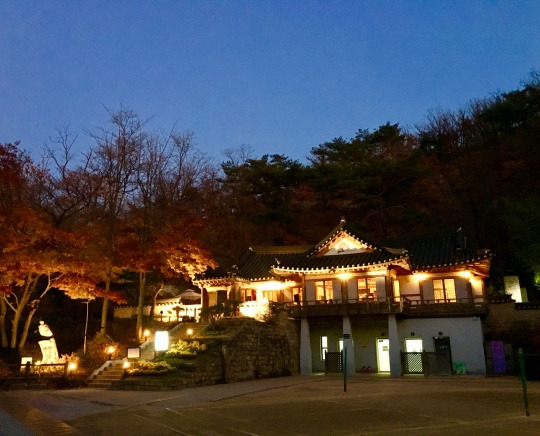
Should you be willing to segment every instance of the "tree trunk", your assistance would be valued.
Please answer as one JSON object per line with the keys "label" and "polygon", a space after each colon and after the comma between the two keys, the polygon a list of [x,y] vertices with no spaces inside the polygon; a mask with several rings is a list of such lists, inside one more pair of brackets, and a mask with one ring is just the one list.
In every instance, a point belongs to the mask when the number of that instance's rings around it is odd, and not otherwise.
{"label": "tree trunk", "polygon": [[17,304],[14,314],[12,322],[12,330],[11,335],[10,348],[14,349],[17,348],[18,340],[18,327],[22,314],[22,313],[28,302],[30,294],[30,289],[35,287],[37,280],[32,278],[32,274],[29,274],[25,282],[23,294]]}
{"label": "tree trunk", "polygon": [[137,310],[136,333],[138,338],[141,343],[143,339],[143,313],[145,292],[146,278],[146,272],[139,272],[139,294]]}
{"label": "tree trunk", "polygon": [[[106,333],[107,320],[108,308],[109,300],[107,296],[105,296],[103,300],[102,313],[101,318],[101,322],[100,333]],[[108,294],[110,289],[110,281],[111,283],[110,270],[107,274],[105,285],[105,294]]]}
{"label": "tree trunk", "polygon": [[18,346],[17,347],[21,353],[23,347],[24,347],[28,334],[29,329],[31,324],[32,318],[38,307],[36,304],[30,311],[27,317],[22,331]]}
{"label": "tree trunk", "polygon": [[163,284],[162,284],[158,290],[153,293],[152,298],[152,302],[150,310],[150,321],[153,321],[154,319],[154,315],[155,307],[157,303],[157,298],[159,294],[160,294],[164,287]]}
{"label": "tree trunk", "polygon": [[4,349],[8,347],[8,341],[6,328],[5,323],[7,311],[7,309],[6,304],[2,296],[2,298],[0,298],[0,335],[1,345]]}

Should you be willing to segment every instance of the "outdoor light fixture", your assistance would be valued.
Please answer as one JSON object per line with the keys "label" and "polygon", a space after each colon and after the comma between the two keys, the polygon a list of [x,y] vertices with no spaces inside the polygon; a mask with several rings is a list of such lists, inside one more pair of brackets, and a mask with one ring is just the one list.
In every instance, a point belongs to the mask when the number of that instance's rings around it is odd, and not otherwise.
{"label": "outdoor light fixture", "polygon": [[193,333],[193,331],[190,327],[187,331],[188,338],[189,337],[191,337]]}
{"label": "outdoor light fixture", "polygon": [[347,281],[351,276],[351,274],[349,273],[342,273],[338,274],[339,279],[343,281]]}
{"label": "outdoor light fixture", "polygon": [[71,371],[75,371],[73,370],[77,369],[77,364],[74,362],[70,362],[68,365],[68,370]]}
{"label": "outdoor light fixture", "polygon": [[460,276],[467,279],[467,278],[471,278],[471,274],[472,275],[470,271],[466,270],[465,271],[461,271],[457,274]]}
{"label": "outdoor light fixture", "polygon": [[168,331],[156,331],[155,334],[155,351],[164,351],[168,350],[169,346],[169,335]]}
{"label": "outdoor light fixture", "polygon": [[419,281],[422,281],[426,279],[427,278],[427,274],[419,273],[414,273],[414,277]]}
{"label": "outdoor light fixture", "polygon": [[124,370],[128,369],[130,366],[131,365],[129,361],[124,361],[123,366]]}
{"label": "outdoor light fixture", "polygon": [[112,360],[112,356],[115,351],[115,347],[114,346],[110,346],[107,348],[107,352],[109,356],[109,360]]}
{"label": "outdoor light fixture", "polygon": [[145,329],[143,333],[143,334],[145,341],[147,341],[149,336],[150,336],[150,332],[151,333],[149,329]]}

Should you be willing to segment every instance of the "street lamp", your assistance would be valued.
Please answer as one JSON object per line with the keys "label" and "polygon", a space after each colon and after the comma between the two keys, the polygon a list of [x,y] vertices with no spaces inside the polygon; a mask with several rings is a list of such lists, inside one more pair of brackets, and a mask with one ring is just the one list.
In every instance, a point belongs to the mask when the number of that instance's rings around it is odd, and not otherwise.
{"label": "street lamp", "polygon": [[90,300],[88,298],[88,300],[83,302],[83,304],[86,304],[86,318],[84,334],[84,338],[83,353],[86,354],[87,348],[87,331],[88,327],[89,309],[89,304]]}

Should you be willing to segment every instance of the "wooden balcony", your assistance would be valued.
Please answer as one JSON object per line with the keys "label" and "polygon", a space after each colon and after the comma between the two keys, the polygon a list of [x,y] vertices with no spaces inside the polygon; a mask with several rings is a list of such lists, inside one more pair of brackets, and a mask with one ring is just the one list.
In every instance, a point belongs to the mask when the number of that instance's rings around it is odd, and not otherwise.
{"label": "wooden balcony", "polygon": [[351,299],[352,300],[328,300],[306,301],[298,303],[288,303],[283,306],[288,310],[291,317],[316,316],[327,316],[338,315],[342,316],[349,315],[364,315],[398,313],[400,312],[400,303],[392,300],[381,301],[367,300],[360,301]]}
{"label": "wooden balcony", "polygon": [[328,300],[306,301],[298,303],[282,303],[283,307],[288,310],[290,316],[295,318],[306,316],[339,316],[389,314],[401,314],[405,316],[416,317],[470,316],[486,315],[487,305],[482,299],[473,300],[466,298],[458,299],[451,301],[429,300],[412,300],[402,296],[401,302],[390,299],[380,300],[363,300],[359,301],[354,299],[346,300]]}
{"label": "wooden balcony", "polygon": [[487,310],[487,303],[482,299],[476,299],[462,298],[449,301],[441,300],[413,300],[403,297],[403,303],[401,313],[408,316],[421,317],[456,316],[477,316],[486,314]]}

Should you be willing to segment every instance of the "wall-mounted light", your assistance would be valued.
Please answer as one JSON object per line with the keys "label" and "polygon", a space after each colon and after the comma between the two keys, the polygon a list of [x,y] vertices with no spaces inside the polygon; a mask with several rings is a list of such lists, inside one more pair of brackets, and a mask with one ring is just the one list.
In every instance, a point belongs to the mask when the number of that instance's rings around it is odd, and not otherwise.
{"label": "wall-mounted light", "polygon": [[444,335],[443,334],[443,332],[439,331],[438,334],[440,336]]}
{"label": "wall-mounted light", "polygon": [[411,336],[415,336],[415,332],[411,332],[410,335]]}
{"label": "wall-mounted light", "polygon": [[458,275],[461,277],[468,279],[470,279],[472,276],[471,272],[467,270],[463,271],[458,272]]}
{"label": "wall-mounted light", "polygon": [[346,281],[350,279],[351,275],[350,273],[340,273],[339,275],[338,273],[338,278],[342,281]]}
{"label": "wall-mounted light", "polygon": [[421,273],[414,273],[414,276],[416,280],[421,281],[425,280],[427,278],[427,274]]}

